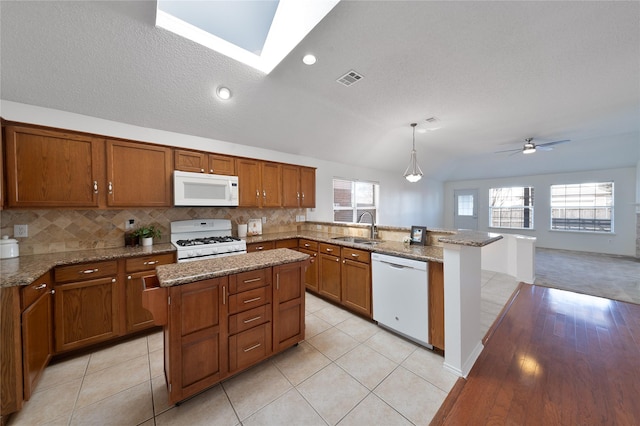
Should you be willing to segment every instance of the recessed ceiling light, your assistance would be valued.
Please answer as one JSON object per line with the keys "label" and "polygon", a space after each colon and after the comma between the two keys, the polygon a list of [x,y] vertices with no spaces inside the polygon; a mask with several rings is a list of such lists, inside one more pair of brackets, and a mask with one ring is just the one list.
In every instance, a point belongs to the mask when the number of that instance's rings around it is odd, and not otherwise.
{"label": "recessed ceiling light", "polygon": [[315,56],[311,54],[308,54],[304,56],[302,60],[304,64],[308,65],[312,65],[316,63],[317,60]]}
{"label": "recessed ceiling light", "polygon": [[227,87],[219,86],[216,92],[218,97],[223,100],[227,100],[231,98],[232,95],[230,89],[227,88]]}

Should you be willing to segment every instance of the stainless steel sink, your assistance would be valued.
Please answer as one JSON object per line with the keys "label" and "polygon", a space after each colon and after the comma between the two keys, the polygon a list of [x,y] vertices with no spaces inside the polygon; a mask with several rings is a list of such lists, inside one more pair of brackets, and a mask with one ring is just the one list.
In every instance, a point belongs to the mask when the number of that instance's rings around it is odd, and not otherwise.
{"label": "stainless steel sink", "polygon": [[331,239],[359,244],[370,245],[375,245],[383,241],[378,241],[366,238],[347,236],[343,236],[345,237],[335,237]]}

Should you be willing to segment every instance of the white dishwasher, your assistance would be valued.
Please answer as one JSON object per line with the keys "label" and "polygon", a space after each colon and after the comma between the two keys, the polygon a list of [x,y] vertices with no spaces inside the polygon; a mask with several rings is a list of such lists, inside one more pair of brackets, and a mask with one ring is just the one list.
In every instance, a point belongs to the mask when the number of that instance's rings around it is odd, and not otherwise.
{"label": "white dishwasher", "polygon": [[391,329],[404,336],[425,346],[432,347],[429,342],[428,303],[428,266],[427,262],[376,253],[372,253],[373,318],[379,325]]}

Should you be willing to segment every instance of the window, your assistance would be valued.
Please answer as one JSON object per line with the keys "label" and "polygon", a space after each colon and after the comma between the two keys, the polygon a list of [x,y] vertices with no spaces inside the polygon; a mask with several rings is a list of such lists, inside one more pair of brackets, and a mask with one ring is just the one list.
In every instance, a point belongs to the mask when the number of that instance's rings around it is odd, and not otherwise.
{"label": "window", "polygon": [[500,228],[533,229],[534,199],[534,191],[533,187],[510,187],[508,188],[491,188],[489,194],[490,210],[489,214],[490,220],[489,226]]}
{"label": "window", "polygon": [[597,183],[589,183],[558,185],[551,185],[551,230],[598,232],[613,232],[613,213],[614,205],[613,200],[614,182],[599,182]]}
{"label": "window", "polygon": [[474,216],[474,195],[461,195],[457,197],[458,204],[457,213],[459,216]]}
{"label": "window", "polygon": [[[379,191],[379,186],[377,183],[342,179],[333,179],[333,186],[334,212],[334,222],[356,223],[363,213],[367,212],[371,213],[375,222],[377,222],[377,214]],[[367,215],[362,219],[363,223],[371,223],[371,218]]]}

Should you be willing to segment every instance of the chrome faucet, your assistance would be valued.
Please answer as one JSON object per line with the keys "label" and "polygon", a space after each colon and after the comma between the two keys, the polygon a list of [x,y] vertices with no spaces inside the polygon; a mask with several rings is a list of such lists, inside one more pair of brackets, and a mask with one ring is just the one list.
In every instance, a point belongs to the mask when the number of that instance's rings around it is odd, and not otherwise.
{"label": "chrome faucet", "polygon": [[375,223],[374,218],[371,212],[367,211],[364,211],[359,218],[357,223],[361,223],[361,221],[365,214],[367,214],[370,216],[371,220],[370,238],[372,239],[376,239],[377,237],[377,229]]}

